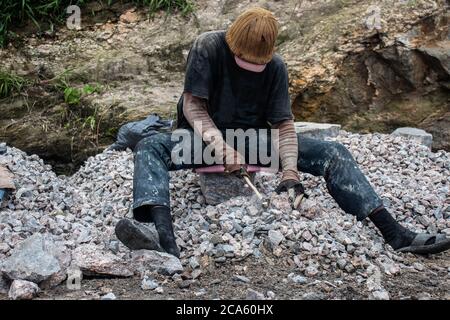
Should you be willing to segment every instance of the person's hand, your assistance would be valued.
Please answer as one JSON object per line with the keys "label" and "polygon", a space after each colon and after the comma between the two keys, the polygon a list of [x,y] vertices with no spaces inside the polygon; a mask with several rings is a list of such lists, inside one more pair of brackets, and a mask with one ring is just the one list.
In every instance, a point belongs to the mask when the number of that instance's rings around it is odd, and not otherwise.
{"label": "person's hand", "polygon": [[287,192],[291,201],[291,203],[294,209],[298,209],[304,196],[305,199],[306,198],[310,197],[305,193],[305,190],[302,184],[298,181],[289,179],[290,180],[282,180],[278,186],[275,190],[276,193],[279,194],[283,192]]}
{"label": "person's hand", "polygon": [[225,169],[225,173],[229,174],[233,174],[235,175],[240,174],[241,170],[244,169],[245,171],[245,166],[241,164],[224,164]]}
{"label": "person's hand", "polygon": [[[235,150],[230,147],[226,147],[224,161],[225,173],[230,174],[239,175],[243,172],[246,172],[246,168],[245,161],[241,155]],[[230,163],[227,163],[227,159],[231,159]]]}

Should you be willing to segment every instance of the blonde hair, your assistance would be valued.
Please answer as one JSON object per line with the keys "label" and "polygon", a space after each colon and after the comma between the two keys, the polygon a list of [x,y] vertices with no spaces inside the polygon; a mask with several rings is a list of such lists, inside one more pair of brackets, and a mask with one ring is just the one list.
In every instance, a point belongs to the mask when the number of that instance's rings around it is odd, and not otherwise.
{"label": "blonde hair", "polygon": [[248,62],[256,64],[267,64],[272,58],[275,47],[275,43],[278,33],[278,23],[274,15],[269,11],[262,8],[256,7],[247,10],[239,16],[229,28],[226,34],[226,40],[228,45],[233,53],[240,58]]}

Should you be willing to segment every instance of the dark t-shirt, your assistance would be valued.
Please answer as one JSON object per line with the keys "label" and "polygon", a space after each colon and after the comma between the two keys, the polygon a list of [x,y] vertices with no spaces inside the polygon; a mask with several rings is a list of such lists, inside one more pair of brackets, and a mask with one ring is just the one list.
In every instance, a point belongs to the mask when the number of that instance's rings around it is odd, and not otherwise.
{"label": "dark t-shirt", "polygon": [[[280,56],[275,54],[262,73],[256,73],[242,69],[236,63],[234,57],[225,40],[225,31],[205,32],[196,39],[189,53],[185,78],[184,92],[188,92],[197,97],[207,99],[207,111],[213,121],[219,129],[228,129],[269,128],[271,124],[289,119],[293,119],[288,90],[288,76],[285,64]],[[183,97],[181,97],[177,107],[179,128],[189,128],[190,126],[184,116],[183,111]]]}

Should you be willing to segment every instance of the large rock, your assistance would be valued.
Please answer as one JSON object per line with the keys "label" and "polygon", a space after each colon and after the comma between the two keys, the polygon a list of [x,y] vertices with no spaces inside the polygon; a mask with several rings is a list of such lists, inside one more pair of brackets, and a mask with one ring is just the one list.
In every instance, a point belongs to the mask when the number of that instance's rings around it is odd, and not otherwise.
{"label": "large rock", "polygon": [[296,132],[304,136],[317,139],[324,139],[327,137],[336,137],[339,133],[341,126],[337,124],[320,123],[310,122],[294,122]]}
{"label": "large rock", "polygon": [[47,279],[40,283],[40,287],[43,289],[52,288],[58,285],[64,281],[67,277],[67,270],[71,264],[72,259],[71,255],[71,251],[60,241],[45,241],[45,248],[47,252],[48,252],[57,259],[60,267],[60,271],[54,274]]}
{"label": "large rock", "polygon": [[167,253],[150,250],[139,250],[132,253],[132,258],[134,266],[141,271],[147,270],[154,271],[164,275],[171,275],[183,272],[183,267],[179,259],[174,256]]}
{"label": "large rock", "polygon": [[36,283],[28,281],[22,280],[14,280],[11,285],[8,295],[9,298],[15,300],[30,300],[34,298],[39,292],[39,287]]}
{"label": "large rock", "polygon": [[84,275],[102,275],[122,277],[129,277],[133,275],[133,271],[129,268],[123,260],[110,252],[105,251],[101,248],[93,244],[86,244],[78,247],[72,252],[73,264],[79,267]]}
{"label": "large rock", "polygon": [[430,148],[431,148],[433,140],[433,135],[421,129],[408,127],[402,127],[404,128],[399,128],[395,130],[392,134],[392,135],[397,136],[401,136],[416,140],[417,141],[422,144]]}
{"label": "large rock", "polygon": [[[226,201],[234,197],[239,196],[251,196],[253,192],[245,183],[242,179],[237,177],[221,173],[199,173],[200,180],[200,186],[203,194],[207,203],[213,205],[221,203]],[[255,174],[251,174],[251,180],[254,181]]]}
{"label": "large rock", "polygon": [[45,248],[44,238],[42,234],[35,234],[25,240],[14,249],[10,257],[9,256],[0,268],[4,275],[13,280],[26,280],[38,283],[48,279],[57,274],[62,270],[57,259],[49,252]]}

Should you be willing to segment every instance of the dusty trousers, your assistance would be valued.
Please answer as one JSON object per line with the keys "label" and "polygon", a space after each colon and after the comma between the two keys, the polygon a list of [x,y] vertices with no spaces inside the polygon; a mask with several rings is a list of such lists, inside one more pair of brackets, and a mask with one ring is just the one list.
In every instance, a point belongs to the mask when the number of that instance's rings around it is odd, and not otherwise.
{"label": "dusty trousers", "polygon": [[[323,177],[330,195],[345,212],[356,216],[358,220],[363,220],[374,210],[383,205],[382,201],[359,168],[349,151],[341,143],[313,139],[297,135],[299,148],[298,169],[301,172]],[[177,163],[173,161],[172,152],[179,149],[183,142],[173,138],[172,133],[158,133],[142,140],[137,144],[134,150],[133,210],[137,210],[143,206],[154,205],[162,205],[170,207],[169,182],[169,171],[199,167],[205,166],[199,156],[207,146],[200,142],[200,148],[191,148],[190,154],[183,154],[191,163]],[[265,135],[261,143],[245,143],[245,156],[248,162],[249,154],[259,148],[266,143],[270,144],[270,135]],[[190,139],[201,139],[189,130]],[[267,166],[267,164],[260,164],[258,158],[256,164]]]}

